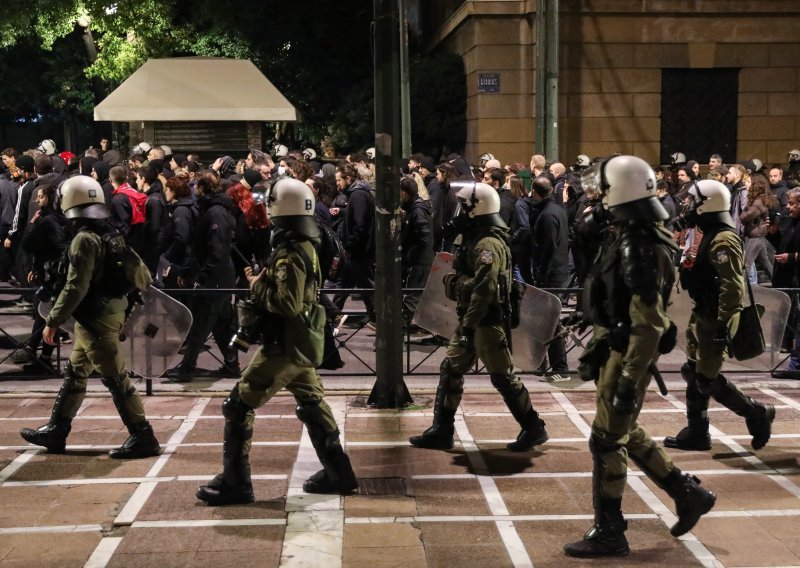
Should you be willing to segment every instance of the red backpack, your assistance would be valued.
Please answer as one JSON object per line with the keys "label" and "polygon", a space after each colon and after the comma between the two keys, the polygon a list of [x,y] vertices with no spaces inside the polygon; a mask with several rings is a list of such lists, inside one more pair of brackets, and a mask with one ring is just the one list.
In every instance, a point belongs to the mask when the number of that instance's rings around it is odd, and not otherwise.
{"label": "red backpack", "polygon": [[126,182],[114,190],[113,194],[121,193],[125,195],[129,198],[131,204],[132,210],[131,226],[146,222],[145,221],[145,215],[147,195],[143,193],[133,190]]}

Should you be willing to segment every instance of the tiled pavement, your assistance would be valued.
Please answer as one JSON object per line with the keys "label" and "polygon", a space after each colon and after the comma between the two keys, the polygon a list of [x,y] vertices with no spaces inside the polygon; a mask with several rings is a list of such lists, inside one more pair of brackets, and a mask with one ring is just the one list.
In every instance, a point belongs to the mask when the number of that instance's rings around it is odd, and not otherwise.
{"label": "tiled pavement", "polygon": [[[712,406],[714,448],[708,453],[671,453],[681,468],[697,474],[719,497],[715,508],[687,536],[673,540],[667,529],[674,521],[672,501],[632,467],[624,501],[632,550],[629,558],[579,563],[562,555],[562,544],[580,537],[591,523],[590,457],[586,442],[594,404],[592,390],[563,391],[539,387],[532,391],[533,402],[546,419],[551,440],[533,453],[511,454],[503,447],[518,431],[499,398],[484,380],[466,392],[457,420],[458,444],[449,452],[418,450],[407,445],[407,437],[429,426],[431,393],[414,393],[418,407],[401,412],[366,408],[363,395],[330,394],[329,400],[342,426],[346,445],[365,492],[347,497],[307,496],[300,491],[302,481],[319,466],[307,436],[294,414],[293,398],[280,396],[258,411],[252,456],[256,504],[224,508],[208,507],[194,499],[195,487],[218,472],[221,463],[222,421],[219,411],[221,399],[202,392],[185,397],[173,393],[146,398],[146,410],[165,449],[161,457],[129,462],[110,461],[105,452],[126,436],[108,395],[90,396],[78,414],[66,455],[52,456],[25,444],[17,432],[22,426],[37,426],[47,420],[52,395],[0,396],[0,566],[234,566],[463,567],[615,565],[636,566],[800,566],[800,391],[789,385],[748,389],[747,393],[778,405],[773,440],[764,450],[752,452],[743,419]],[[640,421],[656,438],[675,433],[684,423],[682,394],[677,391],[665,398],[651,392]]]}

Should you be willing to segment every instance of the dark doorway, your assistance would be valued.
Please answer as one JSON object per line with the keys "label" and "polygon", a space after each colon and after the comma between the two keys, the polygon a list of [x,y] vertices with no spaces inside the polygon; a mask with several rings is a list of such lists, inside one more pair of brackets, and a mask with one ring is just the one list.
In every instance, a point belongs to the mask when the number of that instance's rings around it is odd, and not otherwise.
{"label": "dark doorway", "polygon": [[725,163],[735,162],[737,157],[738,87],[739,68],[724,68],[720,69],[662,69],[661,133],[661,164],[671,164],[671,153],[682,152],[688,160],[695,160],[704,165],[712,153],[719,153]]}

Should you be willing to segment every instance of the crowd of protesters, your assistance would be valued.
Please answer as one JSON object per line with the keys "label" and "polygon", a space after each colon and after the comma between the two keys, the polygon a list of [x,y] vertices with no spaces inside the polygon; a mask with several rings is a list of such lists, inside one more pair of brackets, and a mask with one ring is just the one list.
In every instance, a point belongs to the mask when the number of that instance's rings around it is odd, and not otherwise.
{"label": "crowd of protesters", "polygon": [[[374,151],[358,152],[336,162],[318,159],[315,150],[291,151],[279,144],[272,154],[254,149],[240,159],[225,155],[203,163],[198,154],[173,153],[169,147],[139,143],[126,158],[103,138],[98,149],[91,148],[78,155],[68,151],[59,152],[52,140],[43,140],[38,148],[19,152],[11,147],[0,152],[0,281],[36,286],[45,276],[45,263],[61,256],[68,240],[65,220],[58,207],[58,188],[67,177],[78,175],[93,176],[102,186],[112,225],[123,234],[147,264],[157,285],[168,289],[245,287],[244,267],[265,264],[270,254],[270,227],[264,197],[269,186],[287,175],[309,184],[317,199],[315,217],[326,239],[336,247],[325,286],[345,289],[374,287],[375,243]],[[592,229],[593,212],[603,209],[598,197],[582,190],[581,172],[594,161],[582,154],[570,166],[538,156],[505,164],[485,153],[477,166],[455,153],[438,161],[420,153],[403,160],[400,191],[403,222],[401,234],[403,283],[406,288],[424,288],[435,252],[454,249],[444,229],[458,210],[455,194],[461,183],[482,181],[496,188],[501,198],[501,216],[509,228],[515,277],[530,284],[547,288],[581,286],[599,246]],[[777,164],[766,168],[757,159],[727,164],[715,153],[704,166],[675,153],[670,167],[656,166],[658,196],[671,216],[668,222],[687,257],[692,255],[699,239],[679,222],[689,187],[704,175],[723,182],[732,190],[732,216],[745,243],[745,263],[750,282],[797,288],[800,263],[800,150],[788,152],[788,168]],[[181,364],[171,371],[174,378],[190,377],[207,336],[212,333],[223,357],[222,375],[239,373],[237,351],[227,346],[236,326],[233,305],[226,294],[191,302],[194,319],[202,323],[189,336]],[[13,359],[19,364],[49,363],[50,352],[36,332]],[[332,296],[322,295],[331,321],[341,312],[348,295],[342,292]],[[403,329],[411,332],[417,294],[405,294],[403,301]],[[363,294],[368,327],[375,326],[375,308],[370,294]],[[567,372],[564,353],[549,353],[554,372]],[[790,369],[800,369],[800,351],[791,360]],[[18,302],[28,308],[28,297]]]}

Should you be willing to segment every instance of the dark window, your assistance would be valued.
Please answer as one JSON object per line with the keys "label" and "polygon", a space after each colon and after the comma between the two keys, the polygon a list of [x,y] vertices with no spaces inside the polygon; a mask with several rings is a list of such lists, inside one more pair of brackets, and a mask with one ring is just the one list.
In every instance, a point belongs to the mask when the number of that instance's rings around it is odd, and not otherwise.
{"label": "dark window", "polygon": [[725,163],[735,162],[737,158],[738,83],[739,69],[724,68],[720,69],[662,69],[661,139],[661,164],[671,164],[670,155],[676,152],[683,152],[688,160],[695,160],[703,164],[707,163],[711,154],[719,153]]}

